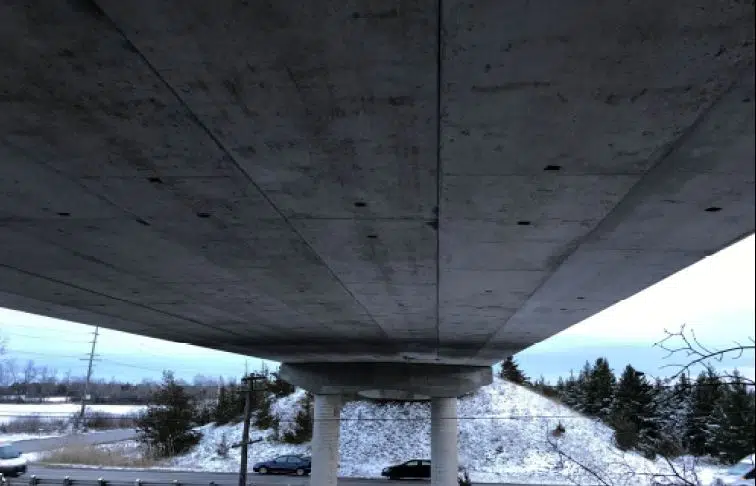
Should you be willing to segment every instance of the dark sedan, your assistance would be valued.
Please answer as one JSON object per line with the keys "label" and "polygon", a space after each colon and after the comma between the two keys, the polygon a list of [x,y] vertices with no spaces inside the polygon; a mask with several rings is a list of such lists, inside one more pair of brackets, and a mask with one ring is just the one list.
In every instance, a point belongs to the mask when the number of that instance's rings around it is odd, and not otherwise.
{"label": "dark sedan", "polygon": [[411,460],[398,465],[390,466],[383,469],[381,475],[390,479],[395,480],[406,478],[431,478],[431,462],[428,460]]}
{"label": "dark sedan", "polygon": [[311,471],[311,458],[297,455],[284,455],[271,460],[257,463],[253,465],[253,471],[260,474],[295,474],[299,476],[309,475]]}

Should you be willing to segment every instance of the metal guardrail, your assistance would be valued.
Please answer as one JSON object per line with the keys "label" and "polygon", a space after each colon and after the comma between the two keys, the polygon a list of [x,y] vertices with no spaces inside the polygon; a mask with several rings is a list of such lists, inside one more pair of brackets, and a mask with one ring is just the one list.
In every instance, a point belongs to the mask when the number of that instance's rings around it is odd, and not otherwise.
{"label": "metal guardrail", "polygon": [[[18,478],[12,478],[4,476],[0,473],[0,486],[41,486],[46,485],[69,486],[237,486],[236,481],[224,482],[218,482],[214,481],[204,482],[187,482],[175,480],[171,481],[146,481],[138,479],[133,481],[115,480],[108,480],[104,478],[92,479],[74,479],[67,476],[59,479],[43,478],[33,475],[28,477]],[[254,486],[254,484],[249,484],[249,486]]]}

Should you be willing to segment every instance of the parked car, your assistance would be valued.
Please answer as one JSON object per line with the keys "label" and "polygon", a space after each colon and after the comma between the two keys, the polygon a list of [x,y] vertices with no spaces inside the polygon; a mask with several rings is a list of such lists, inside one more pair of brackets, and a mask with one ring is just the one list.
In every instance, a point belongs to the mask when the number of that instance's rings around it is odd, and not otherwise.
{"label": "parked car", "polygon": [[295,455],[283,455],[271,460],[260,462],[253,465],[253,471],[260,474],[295,474],[299,476],[309,475],[311,471],[311,457]]}
{"label": "parked car", "polygon": [[407,461],[401,464],[387,467],[382,470],[381,475],[390,479],[395,480],[406,478],[431,478],[431,460],[415,460],[417,459]]}
{"label": "parked car", "polygon": [[752,454],[730,467],[724,474],[716,475],[711,484],[713,486],[756,486],[756,455]]}
{"label": "parked car", "polygon": [[0,474],[11,477],[15,477],[26,472],[27,468],[27,460],[23,457],[21,453],[10,444],[6,444],[0,443]]}

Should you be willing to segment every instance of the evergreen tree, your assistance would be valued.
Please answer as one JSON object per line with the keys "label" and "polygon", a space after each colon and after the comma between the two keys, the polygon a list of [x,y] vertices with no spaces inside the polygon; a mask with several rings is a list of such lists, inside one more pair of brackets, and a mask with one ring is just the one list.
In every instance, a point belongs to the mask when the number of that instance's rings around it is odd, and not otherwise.
{"label": "evergreen tree", "polygon": [[272,395],[266,391],[265,391],[258,394],[255,401],[256,403],[256,410],[254,418],[254,422],[257,427],[261,429],[278,428],[278,419],[272,412]]}
{"label": "evergreen tree", "polygon": [[215,409],[213,414],[213,418],[216,424],[220,425],[228,423],[229,419],[226,412],[228,407],[228,402],[227,393],[225,385],[221,383],[218,390],[218,395]]}
{"label": "evergreen tree", "polygon": [[711,455],[717,456],[715,432],[711,425],[722,419],[714,416],[723,412],[716,409],[721,400],[723,395],[722,382],[713,369],[709,367],[698,375],[692,392],[690,413],[688,417],[686,429],[688,440],[688,453],[698,456]]}
{"label": "evergreen tree", "polygon": [[[710,366],[692,383],[687,375],[682,374],[674,384],[657,380],[652,386],[643,375],[628,364],[617,383],[605,358],[598,358],[592,366],[587,362],[577,377],[571,372],[567,379],[559,377],[552,391],[561,402],[575,410],[599,418],[615,429],[615,442],[622,450],[637,449],[652,459],[657,453],[669,458],[686,454],[718,457],[724,462],[734,462],[756,450],[754,434],[756,427],[756,392],[741,379],[736,371],[731,374],[734,378],[731,384],[725,384]],[[549,388],[541,378],[532,385],[535,389]]]}
{"label": "evergreen tree", "polygon": [[[577,379],[571,370],[569,377],[561,383],[560,399],[564,404],[577,411],[580,411],[581,395],[580,386]],[[560,386],[559,381],[557,386]]]}
{"label": "evergreen tree", "polygon": [[148,446],[157,456],[166,457],[184,452],[197,443],[201,435],[193,430],[194,422],[194,409],[190,398],[183,387],[178,384],[170,372],[165,372],[162,384],[155,393],[147,410],[137,421],[138,437],[139,441]]}
{"label": "evergreen tree", "polygon": [[691,406],[691,385],[686,375],[681,375],[677,382],[671,387],[659,380],[655,382],[653,397],[653,406],[654,414],[653,421],[658,431],[658,442],[652,451],[665,457],[676,457],[686,452],[687,448],[686,426]]}
{"label": "evergreen tree", "polygon": [[561,399],[564,395],[566,386],[565,381],[560,375],[557,379],[557,382],[555,386],[555,390],[557,394],[557,396]]}
{"label": "evergreen tree", "polygon": [[583,408],[583,412],[591,416],[606,419],[609,415],[616,384],[616,379],[612,371],[606,358],[598,358],[593,367],[585,370],[585,375],[582,392]]}
{"label": "evergreen tree", "polygon": [[722,395],[719,402],[715,406],[712,417],[712,422],[708,425],[711,436],[709,449],[713,452],[717,452],[721,460],[726,463],[734,463],[754,450],[754,405],[752,397],[737,371],[734,371],[732,384],[722,385]]}
{"label": "evergreen tree", "polygon": [[229,382],[227,385],[221,384],[219,388],[217,401],[213,415],[214,421],[219,425],[240,420],[243,414],[245,397],[240,387],[234,382]]}
{"label": "evergreen tree", "polygon": [[590,364],[587,360],[577,377],[575,384],[575,404],[572,408],[581,413],[587,413],[587,404],[589,400],[588,393],[588,384],[592,369]]}
{"label": "evergreen tree", "polygon": [[506,380],[519,385],[527,385],[528,379],[524,373],[519,368],[515,360],[510,356],[503,361],[501,366],[500,377]]}
{"label": "evergreen tree", "polygon": [[639,448],[646,452],[652,451],[658,441],[658,428],[654,421],[655,412],[654,407],[653,387],[647,381],[643,373],[637,371],[631,365],[627,365],[622,374],[617,386],[615,396],[609,416],[609,422],[615,429],[615,440],[619,449],[626,450],[633,448]]}
{"label": "evergreen tree", "polygon": [[280,376],[277,372],[275,373],[271,373],[271,378],[268,382],[267,389],[277,397],[281,398],[290,395],[296,391],[296,387],[287,382],[280,378]]}
{"label": "evergreen tree", "polygon": [[546,397],[558,397],[559,395],[558,384],[556,388],[551,386],[542,374],[532,385],[533,389],[542,395]]}

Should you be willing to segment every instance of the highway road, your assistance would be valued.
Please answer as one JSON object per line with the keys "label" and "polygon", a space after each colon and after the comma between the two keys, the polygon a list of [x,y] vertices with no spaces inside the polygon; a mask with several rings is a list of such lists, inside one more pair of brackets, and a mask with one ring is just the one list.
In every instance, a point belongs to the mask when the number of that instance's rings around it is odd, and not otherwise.
{"label": "highway road", "polygon": [[[110,482],[116,482],[122,484],[128,483],[133,484],[138,478],[149,486],[149,482],[166,484],[175,481],[187,485],[208,485],[212,482],[219,486],[237,486],[237,475],[232,473],[182,472],[151,470],[125,470],[64,468],[32,465],[26,476],[12,482],[26,485],[30,476],[35,475],[42,480],[43,484],[53,484],[50,480],[62,480],[67,476],[74,480],[85,480],[92,481],[102,478]],[[302,478],[291,476],[261,476],[251,473],[248,479],[248,486],[309,486],[309,478]],[[382,485],[403,486],[420,486],[429,484],[428,481],[419,480],[413,481],[392,481],[376,479],[357,479],[343,478],[339,480],[339,485],[348,486],[378,486]],[[526,486],[524,485],[494,485],[489,486]]]}
{"label": "highway road", "polygon": [[[43,484],[62,484],[63,479],[68,476],[71,480],[94,481],[102,477],[111,483],[132,484],[138,479],[146,483],[158,483],[165,484],[177,481],[185,485],[208,485],[212,482],[219,486],[238,486],[237,474],[231,473],[195,472],[156,470],[136,470],[85,468],[74,468],[51,466],[31,465],[28,472],[24,477],[12,480],[11,485],[22,484],[27,486],[29,477],[35,475],[41,479]],[[115,442],[135,438],[135,432],[128,429],[121,429],[93,433],[63,436],[54,438],[33,439],[14,442],[14,446],[24,453],[45,451],[72,445],[89,445]],[[248,486],[309,486],[309,479],[290,476],[260,476],[250,472]],[[419,486],[430,483],[422,480],[408,481],[392,481],[377,479],[363,479],[341,478],[338,484],[346,486],[377,486],[388,484],[395,486]],[[517,484],[500,484],[486,483],[492,486],[526,486]],[[96,483],[86,483],[91,485]]]}
{"label": "highway road", "polygon": [[50,438],[22,440],[13,442],[14,447],[24,453],[36,452],[52,450],[67,446],[76,446],[100,444],[116,442],[131,439],[136,437],[136,432],[131,429],[117,429],[83,434],[76,434]]}

